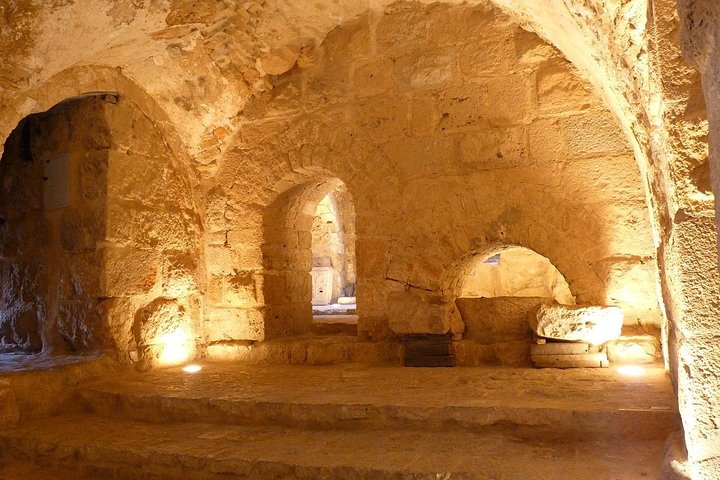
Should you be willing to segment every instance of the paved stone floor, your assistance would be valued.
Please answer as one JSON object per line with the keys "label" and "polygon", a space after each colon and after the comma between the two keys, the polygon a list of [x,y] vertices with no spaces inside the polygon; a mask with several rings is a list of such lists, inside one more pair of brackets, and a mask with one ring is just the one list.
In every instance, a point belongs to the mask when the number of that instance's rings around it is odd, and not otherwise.
{"label": "paved stone floor", "polygon": [[418,369],[350,364],[330,366],[253,366],[205,362],[201,371],[190,375],[178,367],[120,374],[79,387],[78,411],[55,417],[23,420],[17,429],[0,432],[0,445],[5,453],[0,480],[27,478],[148,479],[427,479],[570,480],[609,479],[660,479],[666,437],[678,428],[676,406],[669,379],[662,368],[652,367],[641,377],[624,377],[614,369],[548,370],[499,368]]}

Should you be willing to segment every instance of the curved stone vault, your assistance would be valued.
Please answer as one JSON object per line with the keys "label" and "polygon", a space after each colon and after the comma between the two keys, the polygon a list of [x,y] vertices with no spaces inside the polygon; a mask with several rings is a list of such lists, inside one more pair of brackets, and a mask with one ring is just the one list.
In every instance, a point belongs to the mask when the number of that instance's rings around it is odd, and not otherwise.
{"label": "curved stone vault", "polygon": [[[21,300],[22,312],[35,302],[55,327],[43,326],[41,348],[60,351],[92,337],[124,363],[155,364],[168,337],[180,345],[179,358],[208,354],[209,345],[243,344],[306,333],[310,327],[309,232],[316,203],[341,182],[352,197],[356,218],[358,335],[377,342],[413,332],[462,334],[464,326],[451,305],[439,321],[411,322],[392,318],[389,297],[407,291],[407,301],[435,307],[452,303],[447,287],[471,256],[509,246],[525,246],[546,257],[562,273],[578,303],[621,305],[628,326],[661,330],[665,364],[676,387],[693,478],[720,478],[720,343],[720,277],[718,273],[715,195],[720,187],[718,139],[720,9],[714,0],[520,0],[423,1],[347,0],[306,2],[207,0],[55,0],[44,2],[13,0],[0,4],[0,150],[5,185],[17,183],[27,125],[46,125],[61,144],[82,126],[83,104],[98,103],[90,116],[108,138],[96,145],[74,144],[80,189],[93,157],[105,185],[100,197],[77,197],[77,219],[70,228],[64,218],[34,219],[58,243],[34,246],[53,267],[38,276],[89,299],[95,329],[49,318],[64,308],[62,291],[35,300],[5,286],[2,301],[7,310]],[[26,225],[33,214],[16,213],[3,193],[2,241],[23,245]],[[38,266],[26,259],[35,251],[3,248],[3,280]],[[66,126],[51,110],[58,105],[74,112]],[[91,264],[101,266],[90,278],[79,275]],[[91,245],[77,247],[74,236],[89,236]],[[60,268],[53,249],[69,253]]]}

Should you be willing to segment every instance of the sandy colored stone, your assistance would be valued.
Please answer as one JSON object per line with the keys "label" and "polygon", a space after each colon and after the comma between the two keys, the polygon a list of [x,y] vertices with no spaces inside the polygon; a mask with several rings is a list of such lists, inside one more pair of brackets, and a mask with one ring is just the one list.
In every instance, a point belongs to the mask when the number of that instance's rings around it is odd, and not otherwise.
{"label": "sandy colored stone", "polygon": [[530,324],[535,334],[541,337],[550,339],[582,342],[599,345],[615,339],[621,335],[623,320],[623,311],[618,307],[578,306],[558,305],[541,305],[534,316],[530,317]]}
{"label": "sandy colored stone", "polygon": [[391,292],[387,298],[388,308],[387,313],[391,329],[397,334],[422,333],[446,333],[449,327],[447,323],[449,310],[447,305],[440,302],[432,303],[434,299],[427,299],[408,290]]}
{"label": "sandy colored stone", "polygon": [[656,337],[648,335],[639,335],[635,336],[622,336],[615,340],[608,342],[607,346],[608,358],[612,363],[641,364],[657,362],[662,356],[660,342]]}
{"label": "sandy colored stone", "polygon": [[529,318],[535,314],[541,305],[552,302],[550,298],[534,297],[501,297],[483,298],[460,297],[455,302],[460,312],[465,326],[464,338],[468,338],[483,344],[489,344],[524,339],[529,339],[531,331],[528,325]]}
{"label": "sandy colored stone", "polygon": [[[711,339],[718,336],[717,204],[718,183],[718,6],[711,0],[570,0],[563,2],[508,0],[475,1],[467,4],[380,1],[250,2],[114,0],[89,9],[83,1],[13,2],[0,8],[0,149],[3,153],[0,209],[2,312],[35,311],[43,344],[52,354],[85,338],[107,338],[127,330],[135,309],[161,296],[182,304],[199,295],[208,308],[262,308],[267,329],[277,335],[296,334],[308,326],[307,289],[300,277],[312,261],[310,244],[298,234],[313,212],[283,207],[324,182],[344,181],[357,208],[357,288],[360,330],[368,339],[390,336],[388,291],[413,288],[430,297],[456,298],[452,280],[468,257],[504,245],[523,245],[551,260],[580,303],[620,305],[627,324],[662,326],[668,365],[681,399],[692,474],[697,478],[719,478],[718,460],[707,453],[717,449],[716,348]],[[42,212],[41,163],[45,157],[69,152],[73,175],[69,212]],[[230,277],[247,271],[260,280],[254,301],[245,292],[217,289],[210,277]],[[128,304],[101,320],[90,314],[95,305],[115,301]],[[5,325],[13,339],[18,332],[9,313]],[[93,322],[103,329],[97,337],[87,336]]]}

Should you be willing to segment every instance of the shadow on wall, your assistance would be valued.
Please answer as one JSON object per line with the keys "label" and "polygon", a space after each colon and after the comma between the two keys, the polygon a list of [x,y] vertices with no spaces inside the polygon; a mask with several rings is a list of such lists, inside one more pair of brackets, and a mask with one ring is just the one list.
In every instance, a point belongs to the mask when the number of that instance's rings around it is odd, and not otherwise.
{"label": "shadow on wall", "polygon": [[[318,224],[316,215],[320,202],[334,192],[340,192],[345,198],[349,218],[344,218],[342,224],[343,248],[350,248],[354,243],[354,212],[350,195],[342,182],[337,177],[307,181],[290,188],[280,195],[266,208],[263,218],[263,282],[262,287],[264,303],[265,339],[306,333],[312,325],[312,309],[313,299],[313,267],[330,267],[334,275],[343,276],[337,283],[338,295],[352,277],[348,276],[348,269],[354,269],[354,254],[351,263],[353,267],[348,268],[348,260],[344,254],[336,255],[335,261],[341,265],[333,265],[331,256],[318,253],[325,250],[322,245],[313,245],[313,226]],[[316,227],[316,240],[322,236]],[[331,290],[335,282],[331,281],[327,283]],[[325,260],[329,265],[321,264]]]}
{"label": "shadow on wall", "polygon": [[198,281],[200,219],[193,207],[190,183],[154,123],[131,101],[114,93],[74,98],[61,103],[46,112],[26,117],[8,139],[0,167],[0,205],[2,244],[1,275],[0,352],[78,354],[101,350],[114,354],[121,362],[142,361],[146,364],[178,362],[194,356],[197,342],[201,339],[201,316]]}

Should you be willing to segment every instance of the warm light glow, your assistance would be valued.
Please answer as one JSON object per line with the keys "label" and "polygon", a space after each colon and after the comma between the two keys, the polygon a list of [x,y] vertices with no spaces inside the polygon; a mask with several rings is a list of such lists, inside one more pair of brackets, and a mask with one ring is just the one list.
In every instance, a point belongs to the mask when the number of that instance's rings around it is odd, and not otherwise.
{"label": "warm light glow", "polygon": [[195,364],[192,364],[185,366],[182,370],[187,373],[196,373],[202,370],[202,366]]}
{"label": "warm light glow", "polygon": [[193,352],[191,339],[189,333],[182,329],[163,335],[159,340],[162,349],[158,360],[161,365],[173,365],[185,362],[190,359]]}
{"label": "warm light glow", "polygon": [[634,365],[622,365],[617,368],[618,373],[622,375],[634,377],[645,375],[646,371],[645,367]]}

